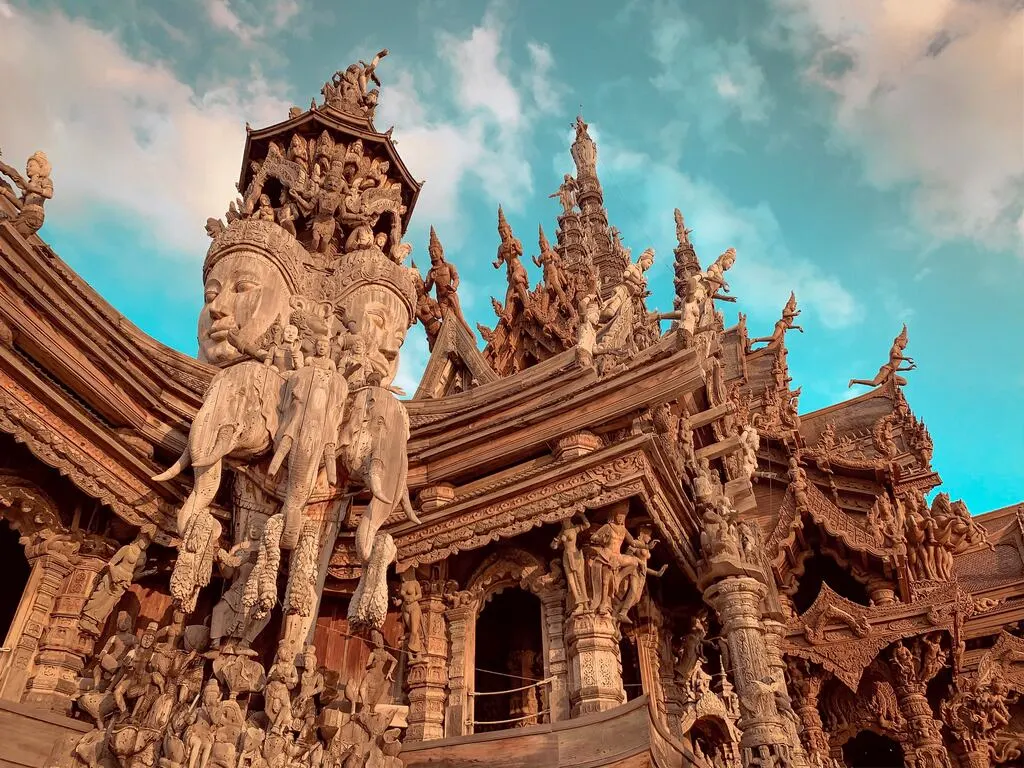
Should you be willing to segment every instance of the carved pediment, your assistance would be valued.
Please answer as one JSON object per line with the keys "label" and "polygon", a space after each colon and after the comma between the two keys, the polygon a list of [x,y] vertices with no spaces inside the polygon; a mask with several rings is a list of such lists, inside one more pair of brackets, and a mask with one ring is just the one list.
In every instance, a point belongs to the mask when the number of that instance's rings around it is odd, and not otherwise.
{"label": "carved pediment", "polygon": [[953,631],[957,611],[963,617],[970,612],[972,601],[969,594],[951,584],[928,594],[926,598],[912,603],[878,607],[867,607],[852,602],[834,592],[824,583],[816,600],[804,614],[789,621],[784,652],[817,662],[831,672],[853,691],[857,690],[861,677],[881,649],[898,640],[937,630]]}

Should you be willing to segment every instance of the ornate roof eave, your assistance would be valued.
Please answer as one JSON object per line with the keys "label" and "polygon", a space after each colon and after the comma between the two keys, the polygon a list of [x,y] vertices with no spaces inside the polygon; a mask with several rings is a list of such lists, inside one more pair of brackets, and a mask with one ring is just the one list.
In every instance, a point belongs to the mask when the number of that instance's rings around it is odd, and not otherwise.
{"label": "ornate roof eave", "polygon": [[453,500],[438,509],[420,513],[421,525],[403,521],[388,527],[398,546],[399,568],[440,561],[458,552],[482,547],[500,538],[511,538],[542,524],[554,523],[578,513],[633,497],[641,498],[677,563],[691,579],[696,579],[697,554],[693,546],[698,529],[696,512],[679,487],[678,477],[671,472],[653,435],[644,434],[575,458],[532,464],[497,487],[488,484],[484,493],[473,492],[460,498],[457,490]]}
{"label": "ornate roof eave", "polygon": [[[554,440],[580,430],[591,429],[644,408],[673,400],[705,385],[695,350],[679,350],[671,342],[646,349],[628,368],[601,379],[594,370],[577,364],[574,350],[567,351],[516,376],[505,378],[438,401],[410,401],[408,407],[413,429],[409,444],[411,486],[435,483],[479,467],[508,463],[537,452]],[[422,417],[431,410],[438,416],[429,422]]]}
{"label": "ornate roof eave", "polygon": [[0,350],[3,397],[0,401],[0,429],[26,445],[39,460],[66,475],[85,494],[101,501],[130,524],[163,523],[164,513],[184,495],[180,487],[155,484],[149,478],[159,470],[144,444],[177,454],[183,449],[189,425],[214,370],[155,342],[121,316],[41,241],[24,239],[8,224],[0,221],[0,321],[10,329],[12,342]]}
{"label": "ornate roof eave", "polygon": [[272,141],[282,133],[303,128],[311,125],[344,133],[361,139],[366,143],[383,146],[387,154],[391,167],[397,170],[401,177],[405,188],[411,190],[411,197],[406,203],[406,211],[403,216],[404,226],[408,227],[417,200],[423,184],[414,178],[399,154],[389,134],[376,131],[370,122],[353,119],[343,119],[333,110],[319,107],[314,110],[308,110],[296,118],[290,119],[247,133],[242,158],[241,170],[238,185],[240,189],[245,190],[251,177],[250,159],[254,142]]}
{"label": "ornate roof eave", "polygon": [[792,490],[788,488],[779,509],[779,513],[772,531],[766,539],[766,555],[777,570],[782,566],[784,551],[794,543],[799,519],[805,513],[831,538],[841,543],[849,550],[869,554],[884,562],[891,562],[898,553],[897,548],[880,545],[871,533],[853,521],[812,483],[807,484],[807,496],[812,505],[806,508],[798,508]]}

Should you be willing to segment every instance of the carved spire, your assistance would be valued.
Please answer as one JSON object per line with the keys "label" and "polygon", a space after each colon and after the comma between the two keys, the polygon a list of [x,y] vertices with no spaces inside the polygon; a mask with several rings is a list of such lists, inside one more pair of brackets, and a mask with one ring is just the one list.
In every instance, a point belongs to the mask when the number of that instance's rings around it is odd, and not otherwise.
{"label": "carved spire", "polygon": [[429,231],[429,239],[428,252],[432,257],[436,251],[443,258],[444,253],[442,245],[437,236],[432,224]]}
{"label": "carved spire", "polygon": [[571,154],[576,165],[578,178],[596,176],[597,149],[596,144],[590,136],[587,123],[583,121],[582,115],[578,115],[575,124],[576,136],[571,148]]}
{"label": "carved spire", "polygon": [[498,210],[498,221],[497,225],[499,234],[503,236],[506,231],[511,235],[512,230],[503,212],[503,207],[499,203]]}
{"label": "carved spire", "polygon": [[538,244],[541,255],[542,254],[552,250],[552,248],[544,232],[542,225],[539,225],[539,235]]}
{"label": "carved spire", "polygon": [[674,279],[675,297],[673,303],[674,310],[679,311],[684,307],[687,291],[687,286],[690,279],[701,271],[701,265],[689,237],[691,231],[686,227],[684,218],[679,208],[675,208],[674,213],[678,245],[674,250]]}

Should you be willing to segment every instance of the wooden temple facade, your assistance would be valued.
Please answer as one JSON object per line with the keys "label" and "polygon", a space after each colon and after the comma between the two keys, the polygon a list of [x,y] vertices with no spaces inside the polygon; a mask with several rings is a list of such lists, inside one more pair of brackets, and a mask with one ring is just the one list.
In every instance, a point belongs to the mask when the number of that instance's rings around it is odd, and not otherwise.
{"label": "wooden temple facade", "polygon": [[[372,125],[377,92],[366,88],[380,57],[337,74],[323,89],[324,102],[246,137],[238,199],[224,220],[210,219],[199,361],[163,346],[134,327],[65,264],[37,234],[52,186],[43,156],[0,195],[0,561],[6,580],[0,603],[0,764],[32,766],[143,766],[147,768],[518,766],[791,767],[860,766],[971,767],[1021,764],[1024,731],[1024,504],[975,516],[939,488],[929,433],[903,396],[906,329],[862,395],[817,412],[799,414],[784,341],[799,312],[792,296],[771,336],[753,340],[744,321],[726,328],[715,302],[731,299],[724,273],[743,259],[730,250],[705,266],[676,210],[675,306],[661,313],[646,304],[651,249],[634,262],[604,210],[595,145],[581,119],[571,151],[577,170],[556,193],[563,210],[529,255],[499,209],[496,269],[504,271],[508,287],[481,350],[458,305],[458,274],[432,231],[427,274],[409,269],[403,236],[420,190],[389,138]],[[402,340],[413,321],[426,328],[432,353],[417,392],[400,402],[391,386]],[[529,256],[544,273],[532,287],[522,262]]]}

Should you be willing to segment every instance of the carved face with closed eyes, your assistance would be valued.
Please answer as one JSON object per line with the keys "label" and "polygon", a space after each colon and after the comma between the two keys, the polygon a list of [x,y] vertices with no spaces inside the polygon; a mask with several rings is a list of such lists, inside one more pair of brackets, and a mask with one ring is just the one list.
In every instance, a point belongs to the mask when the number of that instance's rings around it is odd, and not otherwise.
{"label": "carved face with closed eyes", "polygon": [[199,317],[198,328],[199,360],[223,367],[240,360],[244,356],[239,347],[253,347],[279,317],[288,317],[291,292],[280,270],[257,251],[242,249],[229,254],[217,261],[208,273],[205,286],[204,305]]}

